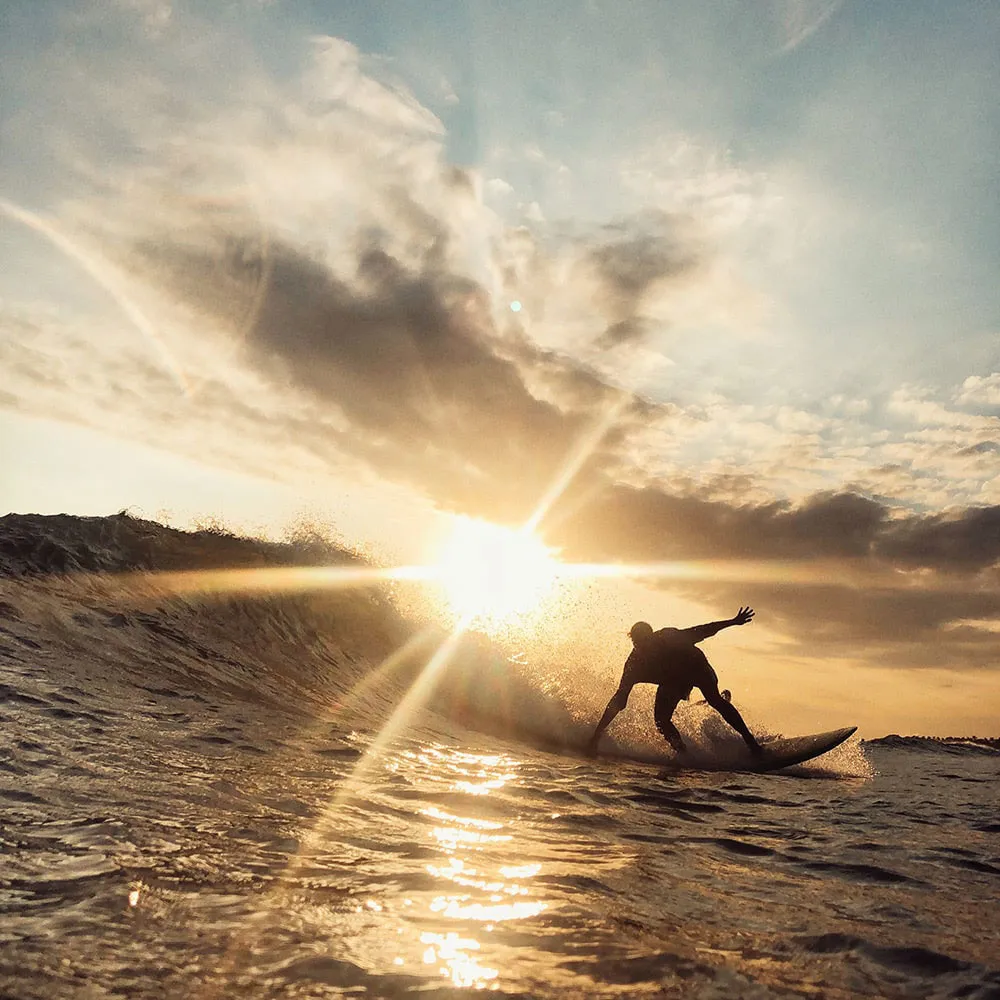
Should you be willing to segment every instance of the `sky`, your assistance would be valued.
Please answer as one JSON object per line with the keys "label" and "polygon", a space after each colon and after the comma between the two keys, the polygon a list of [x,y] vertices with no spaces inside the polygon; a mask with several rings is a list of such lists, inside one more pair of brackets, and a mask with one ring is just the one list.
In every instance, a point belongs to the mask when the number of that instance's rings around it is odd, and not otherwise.
{"label": "sky", "polygon": [[628,647],[623,633],[636,617],[683,626],[757,607],[756,623],[713,640],[707,652],[747,713],[785,731],[860,723],[864,732],[1000,735],[1000,111],[1000,7],[991,2],[761,0],[757,3],[440,0],[433,4],[264,0],[7,0],[0,15],[0,509],[105,514],[126,508],[183,525],[206,519],[273,534],[305,518],[386,559],[420,560],[456,515],[513,526],[531,521],[564,561],[674,567],[644,584],[600,584],[600,613],[588,609],[586,668],[602,705]]}

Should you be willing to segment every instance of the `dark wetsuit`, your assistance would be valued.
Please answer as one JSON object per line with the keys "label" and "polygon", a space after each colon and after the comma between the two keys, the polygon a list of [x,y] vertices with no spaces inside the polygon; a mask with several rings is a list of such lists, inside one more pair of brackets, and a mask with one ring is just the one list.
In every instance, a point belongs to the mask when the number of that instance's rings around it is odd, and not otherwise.
{"label": "dark wetsuit", "polygon": [[733,618],[684,629],[666,628],[654,632],[646,622],[637,622],[630,631],[634,647],[626,661],[620,685],[608,703],[587,746],[588,753],[595,753],[601,736],[619,712],[625,708],[633,685],[640,683],[652,683],[658,686],[654,708],[654,717],[658,730],[677,752],[683,752],[685,745],[680,733],[670,720],[679,701],[688,697],[693,687],[699,687],[706,700],[745,741],[753,753],[760,754],[762,750],[738,711],[719,691],[717,676],[697,644],[725,628],[747,624],[754,616],[753,608],[742,607]]}
{"label": "dark wetsuit", "polygon": [[639,683],[652,683],[658,685],[654,706],[654,720],[659,731],[669,740],[676,731],[670,721],[678,703],[689,696],[693,687],[698,687],[707,698],[718,691],[718,678],[703,652],[695,644],[716,632],[705,625],[687,629],[665,628],[655,632],[649,642],[641,648],[634,648],[627,658],[617,694],[626,701],[633,686]]}

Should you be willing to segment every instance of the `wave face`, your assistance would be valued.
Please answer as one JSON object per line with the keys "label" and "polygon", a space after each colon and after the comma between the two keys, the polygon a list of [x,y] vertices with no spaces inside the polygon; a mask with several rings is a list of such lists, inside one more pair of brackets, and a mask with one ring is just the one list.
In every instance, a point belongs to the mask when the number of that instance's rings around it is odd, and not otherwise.
{"label": "wave face", "polygon": [[[142,682],[260,702],[284,712],[326,713],[335,705],[363,729],[377,728],[446,635],[439,626],[406,618],[396,610],[391,586],[377,581],[345,591],[296,578],[296,568],[323,566],[345,571],[372,568],[355,554],[309,533],[284,544],[238,537],[216,528],[187,532],[123,514],[106,517],[11,515],[0,518],[0,579],[6,578],[9,597],[0,606],[0,638],[12,640],[11,656],[21,647],[56,650],[58,656],[82,663],[97,645],[102,651],[98,670],[103,682]],[[436,673],[429,703],[439,715],[496,732],[545,738],[559,745],[583,743],[584,729],[559,698],[480,634],[465,635]],[[248,594],[257,579],[265,581],[265,590]],[[58,619],[57,635],[51,635],[50,624]],[[408,655],[393,656],[402,647]]]}
{"label": "wave face", "polygon": [[875,748],[910,751],[922,754],[936,754],[956,756],[969,755],[990,756],[1000,754],[1000,740],[956,737],[940,738],[913,736],[901,736],[893,734],[884,737],[864,741],[864,745]]}
{"label": "wave face", "polygon": [[[364,569],[356,555],[307,536],[285,546],[236,538],[217,531],[181,532],[134,518],[7,517],[0,520],[0,805],[3,857],[0,873],[0,995],[32,1000],[96,998],[324,997],[335,995],[453,999],[485,991],[496,997],[627,996],[756,997],[997,997],[1000,987],[996,956],[996,761],[989,755],[871,742],[876,776],[851,777],[850,757],[866,759],[856,742],[837,749],[846,759],[773,776],[668,771],[657,749],[646,763],[585,759],[564,753],[594,722],[575,716],[571,691],[511,661],[482,637],[468,635],[426,689],[427,709],[413,708],[408,694],[445,635],[430,623],[403,618],[387,585],[321,590],[301,565]],[[717,721],[694,704],[685,708],[687,733],[719,741]],[[262,578],[282,589],[254,590]]]}

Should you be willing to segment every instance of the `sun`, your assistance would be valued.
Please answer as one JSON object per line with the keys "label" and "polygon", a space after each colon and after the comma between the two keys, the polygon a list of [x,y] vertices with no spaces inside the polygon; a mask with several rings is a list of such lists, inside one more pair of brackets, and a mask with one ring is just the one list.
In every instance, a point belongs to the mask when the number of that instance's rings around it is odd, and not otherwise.
{"label": "sun", "polygon": [[454,614],[479,626],[502,625],[534,609],[552,587],[558,574],[559,564],[554,557],[554,552],[528,531],[520,531],[465,517],[456,518],[452,533],[445,544],[438,562],[436,575],[443,589],[448,605]]}

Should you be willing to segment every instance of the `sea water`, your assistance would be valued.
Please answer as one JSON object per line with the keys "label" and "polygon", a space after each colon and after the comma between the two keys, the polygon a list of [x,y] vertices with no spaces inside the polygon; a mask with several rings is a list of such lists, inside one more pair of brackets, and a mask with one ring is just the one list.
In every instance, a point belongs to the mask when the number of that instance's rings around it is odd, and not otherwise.
{"label": "sea water", "polygon": [[[458,694],[410,707],[403,725],[385,729],[415,677],[377,672],[376,646],[393,642],[383,605],[357,596],[325,609],[322,600],[221,596],[208,603],[158,593],[107,569],[151,570],[170,556],[169,541],[150,528],[136,544],[134,527],[69,518],[56,533],[50,524],[0,519],[5,573],[0,586],[0,997],[455,997],[476,991],[523,997],[1000,997],[1000,818],[997,814],[1000,755],[989,747],[894,739],[850,743],[813,764],[770,775],[682,771],[661,762],[594,761],[543,749],[573,717],[527,676],[503,681],[495,664],[475,663],[479,685],[456,663]],[[511,730],[511,716],[534,719],[537,732]],[[485,705],[469,694],[486,687]],[[223,543],[202,537],[205,551]]]}

